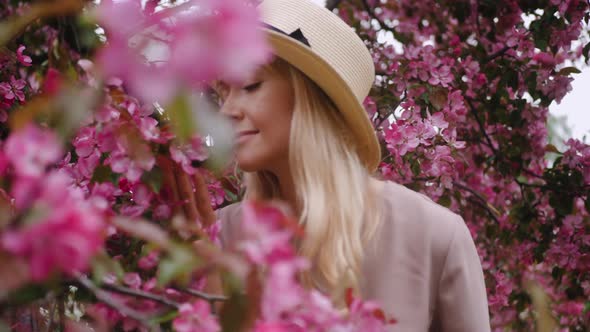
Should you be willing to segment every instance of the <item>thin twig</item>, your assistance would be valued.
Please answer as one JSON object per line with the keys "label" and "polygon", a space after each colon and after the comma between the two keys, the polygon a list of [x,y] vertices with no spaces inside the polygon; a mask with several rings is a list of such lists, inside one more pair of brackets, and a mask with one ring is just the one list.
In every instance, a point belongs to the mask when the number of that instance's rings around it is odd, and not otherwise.
{"label": "thin twig", "polygon": [[490,55],[481,62],[481,65],[487,64],[489,62],[503,55],[512,47],[506,46],[505,47]]}
{"label": "thin twig", "polygon": [[367,1],[365,0],[361,0],[362,3],[364,8],[371,17],[377,21],[380,25],[381,29],[383,29],[389,31],[394,32],[394,28],[390,27],[376,15],[370,7]]}
{"label": "thin twig", "polygon": [[58,304],[59,324],[59,330],[64,332],[65,328],[65,323],[66,319],[65,312],[65,307],[66,295],[65,297],[63,293],[61,295],[57,297]]}
{"label": "thin twig", "polygon": [[390,107],[391,111],[387,112],[383,117],[379,112],[379,110],[377,110],[377,113],[379,113],[379,120],[380,120],[376,125],[375,127],[377,128],[381,127],[384,121],[388,119],[391,115],[395,115],[394,114],[397,109],[406,99],[407,95],[405,93],[404,95],[400,100],[395,106]]}
{"label": "thin twig", "polygon": [[478,125],[488,144],[487,144],[493,152],[496,157],[498,156],[498,152],[496,148],[494,146],[491,140],[491,139],[485,129],[484,124],[478,115],[474,105],[470,99],[469,98],[465,98],[470,107],[471,112],[475,118]]}
{"label": "thin twig", "polygon": [[223,301],[227,301],[229,299],[225,296],[217,295],[210,294],[193,289],[189,288],[175,288],[175,290],[189,294],[200,298],[209,302]]}
{"label": "thin twig", "polygon": [[497,222],[499,222],[498,221],[497,217],[501,215],[500,214],[498,210],[490,204],[486,198],[481,194],[476,191],[473,189],[459,182],[455,181],[453,181],[453,185],[463,190],[467,191],[477,198],[481,206],[485,208],[493,219]]}
{"label": "thin twig", "polygon": [[483,203],[479,200],[472,197],[470,197],[469,200],[483,208],[494,221],[497,224],[499,224],[499,220],[498,219],[494,214],[492,210],[485,204]]}
{"label": "thin twig", "polygon": [[165,297],[150,293],[118,285],[110,284],[105,284],[101,285],[102,289],[111,291],[126,295],[134,296],[139,297],[157,302],[176,309],[180,308],[180,304]]}
{"label": "thin twig", "polygon": [[106,291],[101,289],[85,276],[81,275],[76,278],[79,283],[83,286],[89,290],[93,292],[97,299],[101,301],[105,304],[118,311],[123,315],[132,319],[133,319],[147,327],[151,327],[154,325],[148,321],[150,319],[140,312],[128,307],[119,301],[113,298],[110,293]]}

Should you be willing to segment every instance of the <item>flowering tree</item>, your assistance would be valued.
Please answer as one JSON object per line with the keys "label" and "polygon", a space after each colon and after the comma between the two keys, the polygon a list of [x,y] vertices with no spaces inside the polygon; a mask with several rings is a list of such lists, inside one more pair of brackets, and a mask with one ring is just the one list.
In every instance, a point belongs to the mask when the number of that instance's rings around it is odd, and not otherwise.
{"label": "flowering tree", "polygon": [[[521,1],[362,1],[330,1],[329,5],[338,6],[338,13],[361,33],[372,50],[378,73],[378,80],[366,105],[383,140],[385,157],[381,165],[381,173],[387,178],[424,192],[436,201],[461,214],[466,221],[477,244],[485,272],[493,327],[532,331],[535,319],[544,310],[553,314],[556,320],[549,320],[549,326],[581,330],[590,325],[590,146],[572,138],[566,142],[567,151],[558,151],[547,139],[548,106],[554,102],[559,103],[568,91],[574,74],[580,71],[571,64],[590,57],[587,30],[590,14],[588,1],[579,0]],[[546,301],[539,302],[530,285],[536,285],[547,294],[551,306],[545,310]],[[402,46],[380,43],[388,36],[395,38]],[[556,152],[559,156],[551,165],[545,157],[548,152]]]}
{"label": "flowering tree", "polygon": [[[212,112],[205,83],[217,77],[236,82],[269,57],[269,50],[256,26],[257,16],[253,6],[240,0],[193,0],[178,5],[158,0],[91,3],[78,0],[34,2],[12,0],[0,6],[0,211],[0,314],[4,323],[14,330],[63,329],[172,329],[182,331],[254,330],[259,331],[378,331],[391,322],[374,304],[348,294],[346,315],[319,292],[304,290],[296,281],[298,272],[308,267],[289,245],[298,228],[276,209],[253,202],[244,204],[243,241],[235,252],[224,252],[217,247],[219,226],[213,210],[239,198],[239,179],[218,169],[228,155],[227,125]],[[589,324],[590,272],[590,146],[571,139],[564,152],[547,143],[547,107],[563,98],[577,69],[567,64],[589,57],[590,44],[574,46],[589,19],[589,2],[580,0],[518,1],[341,1],[328,3],[361,34],[373,52],[379,79],[365,104],[383,144],[382,176],[424,192],[464,217],[476,241],[485,268],[493,327],[530,330],[538,317],[549,317],[544,325],[580,330]],[[215,272],[222,273],[227,297],[206,293],[205,278]],[[381,36],[397,38],[404,49],[379,43]],[[550,165],[544,157],[549,151],[561,155]],[[160,51],[164,59],[151,58]]]}

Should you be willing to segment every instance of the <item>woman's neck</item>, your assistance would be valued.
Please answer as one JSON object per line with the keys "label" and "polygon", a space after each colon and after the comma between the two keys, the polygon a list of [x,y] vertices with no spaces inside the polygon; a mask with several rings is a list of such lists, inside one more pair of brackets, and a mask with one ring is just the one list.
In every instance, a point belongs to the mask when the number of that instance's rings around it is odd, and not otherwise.
{"label": "woman's neck", "polygon": [[299,216],[300,212],[300,208],[298,202],[295,186],[291,172],[288,163],[285,163],[282,167],[278,167],[271,171],[276,176],[279,183],[280,199],[286,203],[290,209],[290,213],[295,217]]}

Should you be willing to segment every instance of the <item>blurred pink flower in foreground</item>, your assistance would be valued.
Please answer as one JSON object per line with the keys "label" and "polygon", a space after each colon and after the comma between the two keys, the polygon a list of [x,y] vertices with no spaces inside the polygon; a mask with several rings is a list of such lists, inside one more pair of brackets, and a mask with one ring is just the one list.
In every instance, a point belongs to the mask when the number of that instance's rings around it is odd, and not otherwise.
{"label": "blurred pink flower in foreground", "polygon": [[62,154],[62,149],[54,132],[46,129],[42,129],[34,125],[30,124],[23,129],[15,132],[8,138],[4,147],[4,153],[6,157],[11,163],[17,176],[36,177],[40,176],[45,172],[45,168],[50,164],[58,161]]}
{"label": "blurred pink flower in foreground", "polygon": [[191,304],[187,303],[182,304],[179,309],[179,315],[173,322],[174,330],[180,332],[216,332],[221,330],[216,318],[216,317],[211,314],[209,303],[203,300],[198,300]]}
{"label": "blurred pink flower in foreground", "polygon": [[84,192],[75,183],[65,170],[47,170],[62,158],[62,148],[54,132],[30,124],[14,133],[7,139],[2,151],[2,157],[13,170],[11,194],[17,213],[21,215],[23,222],[18,228],[7,228],[0,237],[0,248],[21,257],[29,263],[29,271],[33,281],[42,281],[56,271],[64,272],[70,275],[86,269],[92,256],[102,247],[104,224],[100,210],[94,205],[93,200],[86,200]]}
{"label": "blurred pink flower in foreground", "polygon": [[57,269],[71,275],[79,271],[84,271],[88,266],[90,259],[103,244],[103,222],[98,213],[94,211],[92,207],[80,202],[74,203],[65,201],[62,207],[54,207],[48,211],[48,215],[40,220],[36,220],[32,223],[18,230],[10,230],[4,233],[1,240],[3,248],[9,252],[26,258],[30,265],[31,278],[36,281],[42,281]]}
{"label": "blurred pink flower in foreground", "polygon": [[[165,103],[184,87],[195,88],[201,87],[204,81],[220,78],[230,81],[241,81],[258,66],[270,60],[270,49],[259,26],[257,9],[242,0],[193,0],[182,4],[183,9],[173,9],[161,12],[142,11],[140,2],[135,0],[126,0],[117,2],[103,1],[98,7],[97,18],[106,31],[108,43],[101,51],[98,57],[99,68],[106,77],[119,77],[128,85],[134,94],[148,102],[158,101]],[[144,61],[155,44],[168,50],[169,56],[164,61],[158,60],[156,65]]]}
{"label": "blurred pink flower in foreground", "polygon": [[309,291],[297,282],[299,273],[310,267],[308,261],[297,255],[291,244],[292,236],[302,231],[295,222],[284,216],[278,208],[254,202],[242,202],[243,213],[242,228],[243,239],[238,245],[251,261],[260,266],[266,271],[262,289],[261,316],[253,330],[257,332],[340,331],[358,331],[375,332],[386,331],[386,326],[395,322],[387,321],[384,314],[375,303],[362,301],[348,296],[348,314],[344,314],[332,304],[328,296],[315,290]]}
{"label": "blurred pink flower in foreground", "polygon": [[203,161],[208,158],[208,154],[205,142],[200,136],[194,136],[187,143],[180,145],[171,144],[170,149],[170,154],[171,158],[179,164],[186,173],[192,175],[195,173],[195,169],[192,165],[192,161]]}

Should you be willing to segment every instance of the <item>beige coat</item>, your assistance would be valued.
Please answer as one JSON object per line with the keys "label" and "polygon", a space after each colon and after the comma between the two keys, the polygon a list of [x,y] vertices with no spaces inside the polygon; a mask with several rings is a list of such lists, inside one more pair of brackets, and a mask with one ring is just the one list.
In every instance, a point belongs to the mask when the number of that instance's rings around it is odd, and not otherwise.
{"label": "beige coat", "polygon": [[[468,229],[460,216],[435,203],[427,197],[398,184],[388,182],[384,188],[384,222],[379,230],[376,241],[367,251],[363,264],[361,291],[363,298],[377,301],[387,313],[392,315],[397,321],[391,331],[412,331],[485,332],[490,330],[486,291],[481,264],[473,241]],[[219,210],[219,216],[222,221],[222,243],[230,243],[239,237],[240,208],[238,203]]]}

